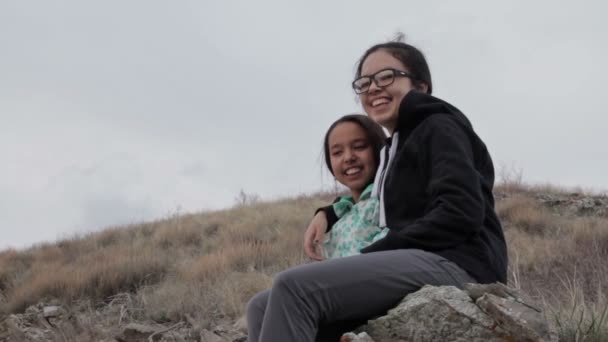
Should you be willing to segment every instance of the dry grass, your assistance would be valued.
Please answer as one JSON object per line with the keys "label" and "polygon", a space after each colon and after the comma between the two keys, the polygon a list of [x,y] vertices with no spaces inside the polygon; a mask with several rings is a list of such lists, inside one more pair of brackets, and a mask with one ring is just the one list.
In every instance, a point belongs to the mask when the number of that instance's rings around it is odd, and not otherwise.
{"label": "dry grass", "polygon": [[314,198],[302,197],[270,203],[257,202],[247,205],[238,205],[231,209],[209,213],[178,215],[154,222],[120,228],[110,228],[100,232],[64,240],[54,244],[43,244],[23,251],[9,250],[0,252],[0,292],[7,300],[0,302],[0,310],[3,314],[21,312],[28,306],[46,299],[55,298],[67,304],[84,299],[99,303],[109,302],[113,295],[125,292],[132,293],[135,299],[131,303],[132,317],[149,318],[160,321],[181,319],[187,314],[203,321],[208,317],[220,315],[233,318],[241,314],[247,300],[255,293],[269,286],[274,273],[305,261],[301,246],[302,234],[315,208],[331,200],[327,195]]}
{"label": "dry grass", "polygon": [[[121,306],[120,320],[150,319],[160,322],[181,320],[188,316],[198,320],[202,326],[213,326],[216,317],[237,318],[243,313],[246,302],[255,293],[269,286],[276,272],[305,261],[301,246],[303,233],[314,209],[332,199],[331,195],[316,195],[265,203],[258,200],[240,203],[232,209],[208,213],[177,215],[150,223],[114,228],[52,244],[39,245],[23,251],[7,250],[0,253],[0,300],[0,311],[4,313],[21,312],[29,305],[45,299],[56,298],[67,304],[83,299],[98,303],[114,302],[116,293],[129,293],[129,302]],[[526,187],[516,180],[498,187],[497,211],[504,225],[510,253],[509,282],[542,302],[558,324],[562,339],[576,341],[599,341],[606,337],[608,296],[608,218],[599,216],[560,214],[559,209],[546,207],[534,197],[540,192],[562,195],[568,192],[554,187]]]}
{"label": "dry grass", "polygon": [[[153,250],[142,247],[124,248],[114,246],[106,248],[89,251],[72,260],[66,259],[65,254],[54,248],[45,249],[39,252],[44,258],[40,258],[32,264],[20,284],[10,284],[7,293],[8,302],[7,311],[11,312],[20,311],[43,298],[50,297],[59,298],[69,301],[83,297],[104,298],[121,291],[136,290],[139,286],[148,282],[157,282],[166,273],[168,266],[165,256],[155,254]],[[54,258],[48,258],[49,254]]]}
{"label": "dry grass", "polygon": [[584,213],[573,215],[571,211],[558,207],[551,208],[542,206],[535,198],[538,194],[551,195],[582,194],[580,189],[566,190],[551,186],[517,187],[510,183],[509,187],[497,189],[506,193],[508,197],[497,203],[497,211],[505,227],[505,234],[509,248],[510,263],[509,272],[509,283],[524,290],[543,303],[560,331],[560,341],[608,341],[608,336],[608,237],[608,218],[601,216],[590,216]]}

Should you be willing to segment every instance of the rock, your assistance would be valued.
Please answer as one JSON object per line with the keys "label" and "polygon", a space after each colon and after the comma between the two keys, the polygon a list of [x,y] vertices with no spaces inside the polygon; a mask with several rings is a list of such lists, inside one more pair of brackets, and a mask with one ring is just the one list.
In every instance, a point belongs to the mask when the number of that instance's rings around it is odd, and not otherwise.
{"label": "rock", "polygon": [[234,323],[234,327],[236,330],[245,334],[247,334],[248,330],[246,316],[243,316]]}
{"label": "rock", "polygon": [[599,196],[584,195],[577,193],[571,193],[569,194],[536,194],[535,198],[548,207],[563,215],[584,216],[595,216],[606,217],[606,213],[608,212],[608,197],[604,195]]}
{"label": "rock", "polygon": [[501,298],[488,292],[477,300],[477,305],[493,318],[501,327],[510,333],[510,335],[515,337],[517,341],[557,341],[557,334],[553,331],[541,312],[536,308],[530,305],[508,298]]}
{"label": "rock", "polygon": [[[498,283],[485,285],[475,284],[466,284],[466,292],[452,286],[444,286],[436,287],[428,285],[404,298],[398,306],[392,309],[384,316],[368,321],[367,325],[360,327],[356,332],[367,332],[371,341],[520,341],[557,341],[557,335],[552,327],[547,322],[542,312],[533,303],[517,290]],[[351,333],[343,335],[343,341],[369,341],[364,339],[358,339],[359,335]]]}
{"label": "rock", "polygon": [[480,309],[466,293],[453,286],[443,286],[439,287],[425,286],[420,290],[405,297],[403,301],[395,308],[389,311],[387,315],[368,322],[367,326],[363,328],[374,340],[383,341],[390,340],[425,341],[504,341],[507,336],[503,330],[496,326],[495,322]]}
{"label": "rock", "polygon": [[48,318],[46,319],[53,317],[57,317],[65,313],[65,311],[59,306],[45,306],[42,311],[43,317]]}
{"label": "rock", "polygon": [[23,314],[15,314],[9,315],[3,323],[7,325],[7,335],[11,337],[7,341],[53,341],[61,339],[61,332],[55,325],[51,325],[43,315],[43,308],[46,306],[42,303],[41,303],[27,307]]}
{"label": "rock", "polygon": [[[147,342],[149,336],[159,331],[161,329],[148,325],[133,323],[129,323],[123,330],[120,335],[116,336],[115,339],[119,342]],[[156,341],[160,340],[161,336],[159,333],[154,340]]]}
{"label": "rock", "polygon": [[340,340],[340,342],[374,342],[374,341],[368,334],[364,332],[357,334],[351,332],[343,335]]}
{"label": "rock", "polygon": [[19,319],[16,315],[12,315],[2,323],[6,324],[7,333],[8,337],[16,341],[27,341],[28,337],[24,331],[24,328],[21,323]]}
{"label": "rock", "polygon": [[[237,330],[237,326],[229,319],[220,320],[215,316],[209,318],[213,323],[185,315],[186,321],[170,322],[163,324],[136,322],[124,309],[126,304],[114,300],[106,306],[95,308],[91,302],[82,301],[69,307],[57,300],[50,298],[29,307],[22,313],[0,317],[0,342],[57,341],[105,341],[132,342],[136,341],[177,342],[228,342],[241,340],[245,341],[246,337],[243,332]],[[128,320],[131,324],[119,323]],[[200,332],[206,327],[207,331]]]}
{"label": "rock", "polygon": [[485,284],[468,283],[464,285],[464,290],[474,301],[481,297],[486,293],[490,293],[502,298],[511,298],[519,300],[522,296],[519,290],[507,287],[507,286],[501,283]]}

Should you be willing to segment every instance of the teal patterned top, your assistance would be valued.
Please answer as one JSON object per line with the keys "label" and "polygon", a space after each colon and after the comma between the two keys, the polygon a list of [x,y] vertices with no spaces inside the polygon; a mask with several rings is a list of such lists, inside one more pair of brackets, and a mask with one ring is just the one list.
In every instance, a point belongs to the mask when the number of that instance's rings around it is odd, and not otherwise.
{"label": "teal patterned top", "polygon": [[343,197],[337,202],[333,204],[333,209],[339,219],[326,236],[323,246],[324,252],[326,258],[334,258],[350,256],[360,254],[361,249],[382,238],[388,233],[389,228],[379,228],[379,202],[377,198],[371,196],[373,184],[370,184],[361,194],[359,202],[354,203],[353,196]]}

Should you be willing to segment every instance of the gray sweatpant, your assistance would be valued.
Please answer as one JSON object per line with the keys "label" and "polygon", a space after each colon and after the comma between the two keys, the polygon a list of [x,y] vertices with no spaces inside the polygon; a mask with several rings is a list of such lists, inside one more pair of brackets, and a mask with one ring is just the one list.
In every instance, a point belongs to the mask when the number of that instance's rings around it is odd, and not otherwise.
{"label": "gray sweatpant", "polygon": [[390,309],[398,304],[403,297],[427,284],[434,285],[452,285],[460,287],[465,283],[477,282],[456,264],[438,255],[420,250],[402,249],[365,254],[300,265],[281,272],[274,279],[272,288],[259,293],[250,300],[247,307],[248,342],[319,341],[329,340],[336,341],[342,333],[355,328],[370,319],[384,314]]}

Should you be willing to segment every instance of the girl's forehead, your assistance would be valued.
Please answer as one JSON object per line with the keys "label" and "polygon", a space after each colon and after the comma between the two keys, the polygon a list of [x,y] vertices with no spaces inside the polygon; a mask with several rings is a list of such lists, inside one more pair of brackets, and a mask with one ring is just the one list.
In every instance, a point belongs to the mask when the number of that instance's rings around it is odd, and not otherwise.
{"label": "girl's forehead", "polygon": [[354,140],[367,139],[367,135],[365,131],[359,124],[352,122],[342,122],[335,126],[331,132],[329,136],[329,146]]}
{"label": "girl's forehead", "polygon": [[396,58],[390,53],[385,50],[381,49],[374,52],[367,56],[362,65],[361,72],[361,76],[369,75],[373,74],[383,69],[390,68],[401,70],[408,71],[401,61]]}

